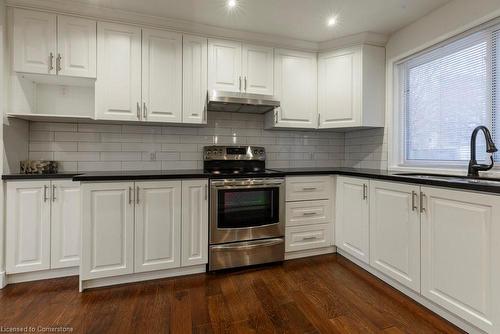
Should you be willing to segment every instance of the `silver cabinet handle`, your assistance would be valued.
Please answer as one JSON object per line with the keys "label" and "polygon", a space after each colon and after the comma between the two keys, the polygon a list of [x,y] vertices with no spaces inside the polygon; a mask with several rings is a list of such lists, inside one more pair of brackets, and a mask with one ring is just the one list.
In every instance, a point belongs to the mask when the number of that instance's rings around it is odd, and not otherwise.
{"label": "silver cabinet handle", "polygon": [[56,200],[56,185],[53,184],[52,187],[52,201],[55,202]]}
{"label": "silver cabinet handle", "polygon": [[132,188],[130,185],[128,194],[129,196],[129,205],[133,204],[132,203]]}
{"label": "silver cabinet handle", "polygon": [[315,187],[303,187],[302,190],[305,191],[313,191],[318,189]]}
{"label": "silver cabinet handle", "polygon": [[54,68],[53,63],[54,58],[54,54],[51,52],[50,52],[49,56],[49,60],[48,69],[50,73]]}
{"label": "silver cabinet handle", "polygon": [[314,236],[309,236],[311,237],[303,237],[302,239],[303,241],[310,240],[314,240],[318,238]]}
{"label": "silver cabinet handle", "polygon": [[242,80],[240,75],[239,80],[239,91],[241,91],[242,87]]}
{"label": "silver cabinet handle", "polygon": [[363,200],[366,200],[368,198],[367,189],[368,188],[366,184],[363,184]]}
{"label": "silver cabinet handle", "polygon": [[320,122],[321,118],[321,114],[319,112],[318,114],[318,122],[317,126],[319,129],[321,122],[321,120]]}
{"label": "silver cabinet handle", "polygon": [[204,196],[205,200],[208,200],[208,186],[209,185],[205,184],[205,191]]}
{"label": "silver cabinet handle", "polygon": [[418,196],[417,192],[413,191],[412,192],[412,211],[414,211],[418,209],[418,207],[416,203],[416,197]]}
{"label": "silver cabinet handle", "polygon": [[43,194],[44,198],[43,197],[45,203],[46,202],[47,202],[48,197],[47,194],[48,186],[46,185],[44,185],[44,196]]}
{"label": "silver cabinet handle", "polygon": [[139,102],[137,102],[137,117],[140,121],[141,117],[141,107]]}
{"label": "silver cabinet handle", "polygon": [[315,212],[303,212],[303,216],[312,216],[318,214]]}
{"label": "silver cabinet handle", "polygon": [[247,90],[247,78],[245,75],[244,82],[244,87],[246,93]]}
{"label": "silver cabinet handle", "polygon": [[62,69],[61,64],[61,60],[62,58],[60,53],[58,53],[56,60],[56,73],[59,73],[61,70]]}
{"label": "silver cabinet handle", "polygon": [[146,119],[147,119],[147,109],[146,104],[147,103],[143,102],[143,118]]}
{"label": "silver cabinet handle", "polygon": [[139,204],[140,202],[139,196],[140,190],[140,189],[137,185],[136,190],[136,203]]}
{"label": "silver cabinet handle", "polygon": [[424,213],[426,210],[426,208],[424,206],[424,198],[427,196],[422,192],[420,192],[420,213]]}

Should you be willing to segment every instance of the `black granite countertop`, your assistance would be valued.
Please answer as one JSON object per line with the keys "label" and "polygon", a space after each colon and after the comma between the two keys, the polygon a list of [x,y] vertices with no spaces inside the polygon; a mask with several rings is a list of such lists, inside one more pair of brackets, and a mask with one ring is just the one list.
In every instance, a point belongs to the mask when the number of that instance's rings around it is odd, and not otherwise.
{"label": "black granite countertop", "polygon": [[[500,183],[474,183],[469,180],[444,180],[423,178],[418,178],[402,175],[398,172],[392,172],[384,170],[337,167],[317,168],[312,167],[310,168],[276,168],[271,170],[275,173],[244,175],[231,175],[231,178],[236,177],[265,177],[288,176],[311,175],[340,175],[392,181],[416,184],[451,188],[494,193],[500,193]],[[21,180],[40,179],[67,178],[76,181],[88,182],[97,181],[113,181],[167,179],[198,178],[217,178],[230,177],[227,175],[214,175],[207,173],[200,169],[193,170],[175,170],[153,171],[120,171],[86,172],[79,173],[71,172],[67,172],[55,174],[36,174],[32,175],[22,174],[7,174],[2,176],[2,180]]]}

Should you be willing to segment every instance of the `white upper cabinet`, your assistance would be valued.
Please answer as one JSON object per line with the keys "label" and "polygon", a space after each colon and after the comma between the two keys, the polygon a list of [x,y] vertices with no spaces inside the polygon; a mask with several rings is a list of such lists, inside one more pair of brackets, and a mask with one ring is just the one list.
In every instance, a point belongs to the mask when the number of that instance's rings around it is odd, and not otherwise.
{"label": "white upper cabinet", "polygon": [[249,45],[231,41],[209,39],[208,46],[208,83],[209,89],[236,92],[240,92],[256,94],[273,95],[274,89],[273,57],[274,53],[274,49],[269,47]]}
{"label": "white upper cabinet", "polygon": [[98,59],[96,89],[96,118],[106,120],[140,120],[142,116],[141,79],[141,29],[133,26],[110,23],[98,22]]}
{"label": "white upper cabinet", "polygon": [[142,34],[142,96],[143,100],[142,111],[142,116],[143,120],[158,122],[175,122],[180,123],[182,120],[182,59],[182,34],[158,30],[143,29]]}
{"label": "white upper cabinet", "polygon": [[181,266],[187,266],[204,264],[208,262],[208,180],[187,180],[182,182],[182,231]]}
{"label": "white upper cabinet", "polygon": [[318,59],[318,106],[319,128],[346,128],[369,127],[384,127],[385,99],[385,49],[382,47],[363,45],[321,54]]}
{"label": "white upper cabinet", "polygon": [[420,292],[420,222],[419,201],[420,187],[414,185],[370,180],[370,265],[381,272],[418,293]]}
{"label": "white upper cabinet", "polygon": [[31,73],[46,74],[56,74],[56,68],[55,63],[57,54],[56,29],[56,15],[43,12],[39,12],[17,9],[13,9],[13,67],[14,71]]}
{"label": "white upper cabinet", "polygon": [[22,181],[20,182],[7,182],[6,195],[6,270],[7,274],[20,273],[39,270],[46,270],[50,268],[50,232],[51,228],[50,223],[50,181]]}
{"label": "white upper cabinet", "polygon": [[274,48],[250,45],[243,44],[242,53],[242,91],[248,93],[256,94],[273,95],[274,91],[273,69],[274,65]]}
{"label": "white upper cabinet", "polygon": [[82,184],[82,249],[80,275],[83,280],[134,273],[134,215],[133,182],[110,182],[108,183]]}
{"label": "white upper cabinet", "polygon": [[207,39],[202,37],[187,35],[183,35],[183,75],[182,82],[183,86],[182,123],[203,124],[207,122],[206,113],[207,83]]}
{"label": "white upper cabinet", "polygon": [[241,65],[241,54],[242,48],[241,43],[230,41],[209,39],[208,44],[208,83],[209,89],[236,92],[240,92],[242,88]]}
{"label": "white upper cabinet", "polygon": [[345,177],[337,177],[335,234],[336,240],[335,245],[339,248],[360,260],[369,264],[369,180],[357,178]]}
{"label": "white upper cabinet", "polygon": [[276,98],[280,100],[281,106],[273,112],[266,114],[266,128],[316,128],[317,124],[317,59],[315,53],[309,53],[279,49],[275,49],[275,66],[274,70],[275,94]]}
{"label": "white upper cabinet", "polygon": [[427,187],[422,187],[423,198],[422,233],[421,291],[423,296],[457,315],[488,333],[500,333],[500,196]]}
{"label": "white upper cabinet", "polygon": [[63,16],[58,16],[57,21],[57,34],[58,52],[56,60],[57,73],[60,75],[80,77],[96,78],[96,22],[90,20],[73,17]]}
{"label": "white upper cabinet", "polygon": [[80,202],[81,198],[80,193],[80,184],[69,180],[53,180],[51,183],[51,199],[52,203],[51,212],[51,269],[67,267],[79,266],[80,258],[80,237],[81,219]]}

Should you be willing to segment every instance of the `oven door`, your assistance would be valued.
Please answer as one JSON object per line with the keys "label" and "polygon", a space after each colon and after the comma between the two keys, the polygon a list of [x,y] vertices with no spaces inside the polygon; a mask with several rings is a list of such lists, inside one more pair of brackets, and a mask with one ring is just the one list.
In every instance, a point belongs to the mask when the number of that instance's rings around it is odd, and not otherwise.
{"label": "oven door", "polygon": [[210,243],[213,244],[284,236],[284,179],[256,179],[254,180],[211,180],[211,188]]}

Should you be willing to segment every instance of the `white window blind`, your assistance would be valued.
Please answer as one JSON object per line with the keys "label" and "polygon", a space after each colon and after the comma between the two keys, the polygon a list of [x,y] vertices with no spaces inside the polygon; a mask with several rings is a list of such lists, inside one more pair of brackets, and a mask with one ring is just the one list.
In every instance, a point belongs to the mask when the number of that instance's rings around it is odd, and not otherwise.
{"label": "white window blind", "polygon": [[[497,97],[500,92],[497,82],[497,66],[500,66],[497,56],[500,52],[500,35],[498,27],[486,29],[452,41],[410,59],[401,64],[403,86],[402,93],[403,105],[401,135],[403,142],[404,160],[409,163],[414,162],[447,162],[452,163],[468,161],[470,157],[470,137],[474,128],[479,125],[485,125],[491,130],[495,141],[500,142],[500,124],[496,123]],[[487,158],[483,137],[481,134],[478,138],[478,147],[477,154],[478,160]]]}

